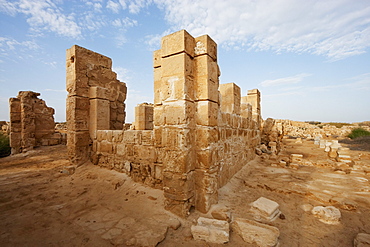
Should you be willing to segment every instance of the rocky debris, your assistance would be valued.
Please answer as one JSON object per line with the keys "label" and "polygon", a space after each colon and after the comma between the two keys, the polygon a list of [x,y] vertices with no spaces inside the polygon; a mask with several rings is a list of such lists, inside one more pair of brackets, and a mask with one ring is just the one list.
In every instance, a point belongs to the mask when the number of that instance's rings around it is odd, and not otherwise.
{"label": "rocky debris", "polygon": [[261,197],[255,201],[251,203],[251,207],[250,211],[254,214],[254,219],[258,221],[263,221],[265,220],[269,222],[273,221],[280,215],[279,204],[273,201],[263,197]]}
{"label": "rocky debris", "polygon": [[212,243],[220,244],[227,243],[229,240],[229,223],[226,221],[205,218],[203,217],[199,217],[197,221],[197,225],[195,225],[191,226],[191,231],[194,239],[197,240],[203,240],[207,242]]}
{"label": "rocky debris", "polygon": [[246,243],[255,244],[260,247],[272,247],[278,245],[278,240],[280,233],[279,229],[275,227],[260,223],[251,220],[240,218],[235,218],[231,224],[232,230],[242,237],[242,238]]}
{"label": "rocky debris", "polygon": [[290,157],[290,163],[298,164],[298,165],[302,164],[303,160],[303,155],[301,154],[291,154]]}
{"label": "rocky debris", "polygon": [[359,233],[354,240],[354,247],[369,247],[370,245],[370,234],[363,233]]}
{"label": "rocky debris", "polygon": [[66,166],[59,172],[63,174],[71,175],[75,173],[76,167],[74,166]]}
{"label": "rocky debris", "polygon": [[301,209],[306,212],[310,212],[313,208],[314,207],[310,204],[304,204],[300,206]]}
{"label": "rocky debris", "polygon": [[326,224],[330,224],[334,225],[339,224],[339,219],[340,221],[341,215],[340,210],[332,206],[326,206],[328,207],[321,206],[317,206],[313,208],[311,212],[315,217],[319,218],[320,221]]}
{"label": "rocky debris", "polygon": [[227,221],[230,222],[231,220],[231,215],[230,211],[226,206],[220,205],[213,205],[210,210],[211,214],[214,219]]}

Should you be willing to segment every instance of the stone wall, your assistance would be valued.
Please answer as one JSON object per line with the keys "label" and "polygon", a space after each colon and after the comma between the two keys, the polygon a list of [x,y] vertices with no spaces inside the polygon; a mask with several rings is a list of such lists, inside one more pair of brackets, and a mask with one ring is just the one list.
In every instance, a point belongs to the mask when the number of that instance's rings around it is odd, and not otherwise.
{"label": "stone wall", "polygon": [[17,97],[9,99],[10,111],[10,145],[12,149],[12,154],[15,154],[31,150],[35,147],[62,144],[65,140],[65,135],[55,132],[54,109],[47,106],[44,100],[38,98],[40,93],[29,91],[20,91]]}
{"label": "stone wall", "polygon": [[76,165],[80,165],[89,160],[91,153],[92,140],[95,138],[96,130],[122,130],[125,122],[125,102],[127,90],[125,83],[120,82],[117,78],[116,73],[111,70],[113,61],[109,58],[76,45],[67,50],[66,61],[66,87],[68,92],[67,103],[67,123],[68,137],[67,142],[68,152],[71,162]]}
{"label": "stone wall", "polygon": [[[219,84],[220,71],[217,62],[217,44],[207,35],[194,38],[184,30],[162,37],[161,49],[154,52],[154,104],[141,104],[136,107],[136,118],[133,130],[109,130],[106,124],[91,128],[89,137],[92,141],[92,152],[90,156],[94,164],[127,173],[135,180],[163,190],[166,199],[165,208],[178,215],[185,217],[193,207],[202,212],[207,212],[211,205],[218,202],[218,189],[227,183],[234,174],[255,157],[255,147],[260,144],[260,95],[258,90],[253,90],[246,96],[241,97],[240,89],[235,83]],[[101,121],[98,119],[85,117],[85,128],[77,130],[70,128],[68,133],[87,135],[91,121]],[[85,142],[76,139],[83,149],[85,158],[90,144],[89,139]],[[91,104],[84,104],[85,114],[99,109],[101,102],[91,111]],[[91,54],[87,59],[101,55],[83,49],[83,53]],[[75,119],[69,118],[69,125],[79,124]],[[73,104],[66,104],[72,107],[70,114],[74,114]],[[81,83],[76,80],[71,84],[77,86]],[[67,66],[77,66],[72,64],[67,60]],[[68,51],[67,58],[73,55]],[[80,61],[85,65],[89,61]],[[97,71],[97,76],[102,72]],[[71,157],[73,161],[77,157]],[[74,155],[81,153],[70,153]]]}

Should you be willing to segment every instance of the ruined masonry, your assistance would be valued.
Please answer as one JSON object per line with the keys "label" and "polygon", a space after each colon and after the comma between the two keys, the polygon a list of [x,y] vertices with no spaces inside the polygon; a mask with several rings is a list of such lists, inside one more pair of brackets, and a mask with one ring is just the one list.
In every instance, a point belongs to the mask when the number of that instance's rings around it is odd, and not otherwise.
{"label": "ruined masonry", "polygon": [[255,148],[261,142],[260,131],[261,120],[260,111],[260,92],[256,89],[248,91],[248,95],[241,97],[241,88],[233,83],[219,84],[220,71],[217,62],[217,44],[207,35],[194,38],[184,30],[162,37],[161,49],[154,52],[154,104],[142,104],[135,108],[135,127],[124,131],[126,85],[116,79],[116,74],[111,71],[111,59],[78,46],[74,46],[67,51],[67,89],[69,93],[67,102],[68,138],[68,148],[71,161],[77,166],[90,159],[94,164],[127,173],[136,181],[164,190],[166,209],[184,218],[192,207],[202,212],[207,212],[211,205],[218,203],[218,189],[227,183],[235,173],[255,157]]}
{"label": "ruined masonry", "polygon": [[65,143],[65,134],[55,132],[54,109],[47,106],[44,100],[38,98],[40,93],[29,91],[20,91],[17,97],[9,99],[10,113],[10,139],[11,153],[14,154],[25,152],[31,150],[35,147],[40,146],[58,145],[59,144]]}

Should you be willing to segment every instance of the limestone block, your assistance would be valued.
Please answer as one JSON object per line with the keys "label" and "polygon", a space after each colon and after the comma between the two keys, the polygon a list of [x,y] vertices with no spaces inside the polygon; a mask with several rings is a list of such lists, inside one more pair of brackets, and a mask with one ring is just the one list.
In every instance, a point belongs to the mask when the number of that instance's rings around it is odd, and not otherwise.
{"label": "limestone block", "polygon": [[364,233],[358,233],[355,239],[354,240],[354,247],[369,247],[370,245],[370,234]]}
{"label": "limestone block", "polygon": [[218,205],[212,205],[211,209],[210,210],[211,214],[214,219],[221,220],[225,221],[230,222],[231,218],[231,214],[229,209],[226,206],[217,204]]}
{"label": "limestone block", "polygon": [[[163,104],[162,103],[163,100],[168,98],[168,91],[163,92],[162,85],[162,68],[160,67],[156,67],[158,68],[154,68],[154,103],[155,105],[159,104]],[[164,89],[168,90],[168,88],[166,88]]]}
{"label": "limestone block", "polygon": [[260,110],[260,101],[261,101],[260,97],[260,93],[258,89],[251,89],[253,90],[248,90],[247,96],[247,100],[252,106],[253,111],[256,111],[258,114]]}
{"label": "limestone block", "polygon": [[21,103],[20,99],[16,98],[10,98],[9,101],[10,113],[20,113],[21,111]]}
{"label": "limestone block", "polygon": [[219,107],[217,103],[210,101],[198,101],[196,104],[197,109],[196,116],[196,124],[206,126],[217,126],[218,124],[218,115]]}
{"label": "limestone block", "polygon": [[[251,119],[252,117],[252,105],[246,101],[247,97],[248,96],[244,96],[242,97],[241,98],[241,113],[240,113],[243,118]],[[247,125],[247,129],[249,126],[250,125]]]}
{"label": "limestone block", "polygon": [[311,212],[315,217],[319,218],[320,221],[326,224],[330,224],[334,225],[339,224],[339,223],[341,216],[340,210],[332,206],[322,207],[324,206],[317,206],[313,208]]}
{"label": "limestone block", "polygon": [[251,244],[255,244],[260,247],[270,247],[278,245],[278,240],[280,233],[279,229],[275,227],[260,223],[254,221],[241,218],[235,218],[231,225],[232,230],[241,236],[244,241]]}
{"label": "limestone block", "polygon": [[108,97],[108,90],[106,88],[95,86],[89,88],[89,98],[92,99],[107,99]]}
{"label": "limestone block", "polygon": [[195,131],[195,137],[196,145],[198,149],[208,149],[211,144],[216,143],[219,141],[219,136],[218,129],[213,127],[197,127]]}
{"label": "limestone block", "polygon": [[159,163],[156,163],[154,167],[154,178],[156,179],[163,180],[163,164]]}
{"label": "limestone block", "polygon": [[135,129],[138,130],[148,130],[153,129],[153,105],[145,103],[144,104],[140,104],[135,107]]}
{"label": "limestone block", "polygon": [[325,148],[326,140],[322,140],[322,138],[319,142],[319,147],[321,148]]}
{"label": "limestone block", "polygon": [[195,38],[195,44],[194,53],[196,57],[202,55],[206,55],[210,56],[215,62],[217,59],[217,45],[208,35],[204,35]]}
{"label": "limestone block", "polygon": [[351,156],[347,155],[343,155],[341,154],[336,157],[336,161],[339,162],[352,163],[352,161]]}
{"label": "limestone block", "polygon": [[142,141],[142,145],[152,145],[154,144],[153,135],[153,131],[151,130],[144,130],[146,131],[142,131],[142,137],[141,135],[142,140],[140,141]]}
{"label": "limestone block", "polygon": [[[193,102],[185,101],[178,101],[171,103],[167,103],[164,107],[164,120],[166,125],[181,125],[194,123],[195,113],[195,105]],[[155,125],[157,125],[156,122]]]}
{"label": "limestone block", "polygon": [[294,163],[301,164],[303,161],[303,155],[301,154],[291,154],[290,157],[290,163]]}
{"label": "limestone block", "polygon": [[160,67],[161,66],[162,52],[161,50],[155,50],[153,53],[153,67],[156,68]]}
{"label": "limestone block", "polygon": [[90,102],[89,117],[90,115],[89,127],[91,132],[98,130],[106,130],[110,129],[110,103],[108,100],[98,99],[91,99]]}
{"label": "limestone block", "polygon": [[184,53],[182,53],[167,57],[162,59],[162,77],[172,77],[176,76],[180,78],[188,76],[193,76],[194,71],[194,67],[192,58],[188,55]]}
{"label": "limestone block", "polygon": [[219,73],[219,69],[216,61],[215,61],[209,56],[205,55],[203,56],[199,56],[195,58],[194,57],[195,70],[195,74],[197,78],[202,78],[202,77],[206,78],[215,82],[218,82]]}
{"label": "limestone block", "polygon": [[125,132],[124,130],[123,141],[124,142],[130,144],[141,144],[141,131],[131,130],[126,130]]}
{"label": "limestone block", "polygon": [[204,150],[197,150],[196,152],[197,158],[195,167],[198,169],[204,169],[206,170],[211,168],[212,169],[215,167],[219,158],[218,151],[217,149],[212,149],[208,148]]}
{"label": "limestone block", "polygon": [[197,210],[203,213],[209,212],[208,211],[212,205],[217,203],[218,201],[218,177],[216,173],[211,174],[206,170],[202,170],[199,169],[195,170],[195,181],[196,191],[195,206]]}
{"label": "limestone block", "polygon": [[77,147],[84,147],[89,146],[90,142],[90,137],[89,132],[85,131],[77,132],[72,131],[68,133],[67,138],[67,144],[69,145],[73,145]]}
{"label": "limestone block", "polygon": [[239,85],[238,87],[235,83],[228,83],[226,84],[220,84],[219,86],[219,90],[222,98],[221,99],[221,111],[224,112],[232,114],[240,114],[241,97],[241,93]]}
{"label": "limestone block", "polygon": [[177,151],[171,150],[167,150],[164,154],[162,161],[164,165],[164,171],[179,173],[187,173],[195,169],[195,154],[188,149],[184,149],[182,150]]}
{"label": "limestone block", "polygon": [[186,173],[182,174],[176,174],[168,171],[164,171],[162,172],[163,178],[163,188],[165,197],[172,200],[183,201],[189,200],[190,198],[194,196],[194,181],[193,172]]}
{"label": "limestone block", "polygon": [[301,138],[297,138],[295,142],[295,143],[300,144],[302,143],[302,139]]}
{"label": "limestone block", "polygon": [[112,136],[112,141],[117,143],[118,142],[122,142],[123,138],[123,130],[113,130],[112,132],[111,130]]}
{"label": "limestone block", "polygon": [[153,122],[154,126],[164,126],[165,124],[166,117],[165,112],[165,106],[161,105],[155,105],[153,111]]}
{"label": "limestone block", "polygon": [[162,77],[162,81],[161,88],[162,94],[161,92],[162,101],[170,101],[183,100],[194,101],[194,80],[192,77],[188,76],[184,77],[178,76],[168,76],[166,77]]}
{"label": "limestone block", "polygon": [[78,97],[67,97],[67,129],[70,131],[88,130],[89,114],[89,100],[88,98]]}
{"label": "limestone block", "polygon": [[226,221],[211,219],[206,218],[202,217],[199,217],[197,221],[197,225],[191,227],[191,231],[194,239],[197,240],[203,240],[207,242],[212,243],[220,244],[227,243],[229,240],[229,223]]}
{"label": "limestone block", "polygon": [[259,221],[262,220],[266,220],[270,222],[273,221],[280,215],[279,204],[273,201],[263,197],[261,197],[255,201],[251,204],[251,208],[250,210],[254,215],[254,219]]}
{"label": "limestone block", "polygon": [[66,88],[66,89],[68,93],[68,96],[76,96],[89,97],[89,78],[85,75],[87,74],[80,74],[76,75],[73,73],[68,71],[68,66],[67,68]]}
{"label": "limestone block", "polygon": [[165,57],[175,54],[181,53],[184,52],[188,54],[189,56],[194,57],[194,53],[195,41],[193,37],[186,31],[184,30],[180,30],[180,31],[173,33],[162,38],[161,45],[162,54],[162,58]]}
{"label": "limestone block", "polygon": [[157,158],[157,156],[156,151],[154,147],[148,146],[136,145],[138,146],[135,146],[137,150],[135,153],[137,153],[138,157],[141,161],[152,163],[156,162]]}

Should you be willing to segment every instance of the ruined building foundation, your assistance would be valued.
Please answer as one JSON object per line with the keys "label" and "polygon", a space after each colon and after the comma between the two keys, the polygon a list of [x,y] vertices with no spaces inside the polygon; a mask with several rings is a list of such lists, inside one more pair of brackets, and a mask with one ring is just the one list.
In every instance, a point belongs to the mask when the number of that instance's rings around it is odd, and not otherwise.
{"label": "ruined building foundation", "polygon": [[240,87],[233,83],[219,84],[220,71],[217,62],[217,44],[207,35],[194,38],[184,30],[162,37],[161,49],[154,52],[154,104],[141,104],[136,109],[135,129],[123,130],[125,114],[126,85],[116,79],[116,74],[111,71],[111,59],[78,46],[74,46],[67,51],[67,92],[68,150],[71,160],[77,166],[90,159],[94,164],[127,173],[136,181],[144,183],[150,186],[163,189],[166,200],[165,207],[172,212],[185,218],[192,206],[201,212],[207,212],[211,205],[218,202],[218,189],[227,183],[235,173],[255,157],[255,147],[260,144],[260,127],[261,123],[260,108],[260,92],[256,89],[248,91],[248,95],[242,97]]}

